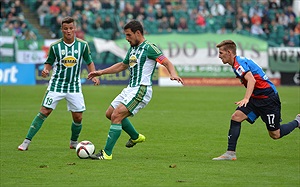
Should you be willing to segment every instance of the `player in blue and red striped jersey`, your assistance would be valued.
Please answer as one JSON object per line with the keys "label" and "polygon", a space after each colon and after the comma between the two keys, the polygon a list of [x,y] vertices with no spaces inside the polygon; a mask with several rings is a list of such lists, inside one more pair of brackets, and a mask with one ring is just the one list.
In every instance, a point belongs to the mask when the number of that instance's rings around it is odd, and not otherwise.
{"label": "player in blue and red striped jersey", "polygon": [[280,125],[281,117],[281,102],[277,91],[273,83],[269,79],[260,66],[250,59],[236,55],[236,44],[231,40],[225,40],[215,46],[219,49],[219,58],[222,60],[223,64],[227,64],[231,65],[234,72],[241,82],[246,88],[246,92],[243,99],[235,103],[238,107],[231,117],[231,122],[228,134],[228,145],[227,152],[220,156],[212,159],[215,160],[236,160],[236,146],[241,128],[241,123],[245,120],[252,124],[260,116],[268,130],[270,137],[274,139],[279,139],[293,131],[295,128],[300,127],[300,114],[298,114],[294,120],[286,124]]}

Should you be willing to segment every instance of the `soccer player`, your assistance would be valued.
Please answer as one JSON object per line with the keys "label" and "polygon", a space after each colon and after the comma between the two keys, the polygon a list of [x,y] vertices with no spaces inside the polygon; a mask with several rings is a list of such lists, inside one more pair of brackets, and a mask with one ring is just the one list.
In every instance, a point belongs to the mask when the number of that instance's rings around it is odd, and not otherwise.
{"label": "soccer player", "polygon": [[[70,148],[75,149],[78,143],[77,141],[82,127],[82,113],[86,109],[81,87],[80,75],[81,67],[84,60],[87,65],[89,72],[95,71],[95,67],[91,57],[90,50],[87,42],[75,37],[76,26],[74,18],[66,17],[61,21],[61,30],[64,37],[51,44],[46,62],[44,64],[44,68],[41,73],[44,78],[48,76],[51,69],[53,69],[52,75],[45,95],[42,101],[42,105],[40,110],[36,117],[33,120],[31,124],[26,137],[22,144],[17,148],[22,151],[27,150],[32,139],[39,130],[46,119],[56,107],[59,101],[63,99],[67,99],[67,106],[69,111],[71,111],[73,120],[71,126]],[[96,78],[93,78],[94,85],[99,85],[100,81]]]}
{"label": "soccer player", "polygon": [[124,28],[126,39],[131,45],[124,60],[105,69],[96,71],[89,73],[88,77],[89,79],[106,74],[114,74],[126,70],[128,67],[130,71],[130,78],[129,85],[125,88],[122,91],[112,102],[106,112],[106,117],[111,120],[111,124],[105,148],[98,153],[91,156],[92,159],[104,159],[108,160],[112,159],[112,150],[121,133],[122,129],[131,137],[126,144],[126,147],[130,148],[137,144],[145,141],[145,136],[137,132],[136,130],[127,117],[135,115],[138,111],[146,106],[150,102],[152,95],[152,77],[156,67],[157,62],[166,67],[170,75],[170,79],[177,81],[183,85],[183,81],[180,77],[179,78],[173,65],[162,53],[160,49],[154,44],[148,41],[144,37],[144,31],[141,23],[135,20],[132,20],[125,25]]}
{"label": "soccer player", "polygon": [[260,116],[265,124],[271,138],[275,139],[279,139],[293,131],[295,128],[300,127],[300,113],[296,116],[295,120],[283,125],[280,125],[281,117],[281,102],[277,91],[274,85],[265,74],[261,67],[252,60],[247,58],[236,55],[236,44],[231,40],[225,40],[215,46],[219,49],[219,58],[222,60],[223,64],[227,64],[231,65],[234,72],[241,82],[246,88],[246,92],[243,99],[235,103],[237,106],[236,110],[231,117],[230,128],[228,134],[228,145],[227,152],[220,156],[212,159],[215,160],[236,160],[236,147],[241,128],[241,123],[245,120],[252,124],[254,123],[256,119]]}

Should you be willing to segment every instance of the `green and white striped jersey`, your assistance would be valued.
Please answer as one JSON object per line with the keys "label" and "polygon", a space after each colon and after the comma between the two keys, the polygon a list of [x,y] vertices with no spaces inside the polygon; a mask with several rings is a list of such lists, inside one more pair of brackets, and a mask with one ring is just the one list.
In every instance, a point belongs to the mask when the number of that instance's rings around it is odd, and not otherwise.
{"label": "green and white striped jersey", "polygon": [[141,85],[145,85],[147,86],[152,85],[152,79],[156,66],[156,64],[160,57],[164,57],[162,54],[161,50],[154,44],[150,43],[150,42],[146,40],[138,46],[131,47],[128,51],[125,58],[122,62],[129,65],[130,74],[130,78],[129,87],[133,87]]}
{"label": "green and white striped jersey", "polygon": [[61,39],[51,44],[45,64],[49,64],[52,65],[52,70],[53,70],[52,74],[47,90],[62,93],[81,93],[81,84],[80,75],[82,63],[84,60],[87,65],[94,61],[92,61],[90,49],[87,42],[76,37],[72,44],[67,44]]}

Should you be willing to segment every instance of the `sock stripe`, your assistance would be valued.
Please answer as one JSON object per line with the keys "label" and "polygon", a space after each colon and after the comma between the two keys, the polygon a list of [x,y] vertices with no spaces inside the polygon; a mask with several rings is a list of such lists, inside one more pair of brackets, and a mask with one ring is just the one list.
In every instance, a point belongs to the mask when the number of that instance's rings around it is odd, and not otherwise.
{"label": "sock stripe", "polygon": [[110,127],[110,129],[118,130],[122,130],[122,125],[120,124],[112,124]]}

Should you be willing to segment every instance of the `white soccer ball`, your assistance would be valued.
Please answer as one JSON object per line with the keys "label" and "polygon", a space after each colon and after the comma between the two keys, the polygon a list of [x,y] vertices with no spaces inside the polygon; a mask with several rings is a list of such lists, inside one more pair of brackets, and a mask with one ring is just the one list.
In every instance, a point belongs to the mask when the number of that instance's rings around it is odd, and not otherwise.
{"label": "white soccer ball", "polygon": [[95,147],[94,145],[91,141],[85,140],[78,143],[78,145],[76,147],[76,153],[79,158],[84,159],[89,158],[91,154],[92,155],[95,151]]}

